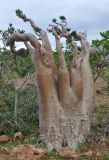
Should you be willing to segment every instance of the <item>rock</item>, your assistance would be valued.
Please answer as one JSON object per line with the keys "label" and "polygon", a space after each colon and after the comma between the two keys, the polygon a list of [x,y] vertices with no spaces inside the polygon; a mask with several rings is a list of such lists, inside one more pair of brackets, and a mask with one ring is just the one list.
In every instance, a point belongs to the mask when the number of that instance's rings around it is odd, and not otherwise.
{"label": "rock", "polygon": [[13,149],[10,154],[13,159],[14,160],[46,160],[46,151],[44,149],[38,148],[34,148],[36,147],[30,144],[23,144],[21,145],[16,146],[18,147],[13,148]]}
{"label": "rock", "polygon": [[6,148],[4,147],[0,149],[0,160],[5,160],[9,158],[9,154],[10,154],[9,150]]}
{"label": "rock", "polygon": [[77,153],[76,151],[70,149],[64,148],[59,152],[60,157],[64,158],[62,159],[71,160],[79,160],[80,157],[90,157],[90,158],[95,154],[90,150],[86,152],[81,153]]}
{"label": "rock", "polygon": [[23,138],[23,136],[21,132],[16,132],[13,139],[15,143],[17,143],[22,142]]}
{"label": "rock", "polygon": [[4,147],[0,149],[0,154],[8,155],[9,154],[9,150],[6,148]]}
{"label": "rock", "polygon": [[63,158],[67,160],[78,160],[79,157],[78,156],[76,152],[76,151],[66,148],[62,148],[64,149],[60,150],[59,154],[61,158]]}
{"label": "rock", "polygon": [[0,138],[0,142],[7,142],[11,139],[6,135],[1,135]]}
{"label": "rock", "polygon": [[81,156],[88,157],[92,157],[93,155],[93,153],[90,149],[89,151],[82,153],[81,152]]}
{"label": "rock", "polygon": [[9,158],[9,156],[8,155],[0,154],[0,160],[8,160]]}

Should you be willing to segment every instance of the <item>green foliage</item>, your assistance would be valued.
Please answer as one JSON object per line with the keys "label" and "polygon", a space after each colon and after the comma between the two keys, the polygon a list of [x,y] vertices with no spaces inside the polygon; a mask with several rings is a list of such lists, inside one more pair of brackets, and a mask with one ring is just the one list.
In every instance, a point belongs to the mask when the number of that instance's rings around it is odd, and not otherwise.
{"label": "green foliage", "polygon": [[19,9],[16,10],[16,15],[20,18],[24,20],[24,22],[27,22],[28,20],[26,17],[25,13],[24,15],[23,12]]}
{"label": "green foliage", "polygon": [[[78,36],[77,37],[77,32],[75,31],[71,31],[71,28],[68,28],[67,25],[67,20],[65,16],[60,16],[59,19],[61,21],[57,22],[59,21],[55,18],[52,19],[52,22],[55,24],[51,25],[48,26],[52,26],[54,28],[58,35],[60,35],[66,38],[66,42],[68,43],[72,43],[72,36],[76,41],[80,40]],[[68,36],[61,35],[61,34],[63,31],[67,33],[66,35]],[[51,30],[49,30],[47,31],[51,32]]]}
{"label": "green foliage", "polygon": [[18,10],[17,8],[16,13],[17,16],[22,15],[22,12],[19,8]]}
{"label": "green foliage", "polygon": [[9,111],[1,113],[0,114],[0,134],[4,134],[13,135],[15,131],[15,126],[14,122],[13,113]]}
{"label": "green foliage", "polygon": [[[25,22],[29,21],[30,19],[26,17],[26,15],[19,9],[16,10],[16,15],[20,18]],[[39,36],[38,33],[42,30],[38,27],[33,27],[33,29],[35,32],[35,34]],[[24,33],[22,29],[22,32],[21,30],[17,30],[18,32],[23,33]]]}
{"label": "green foliage", "polygon": [[[67,20],[65,16],[60,16],[59,18],[61,21],[61,23],[67,22],[65,21]],[[56,18],[54,18],[53,17],[52,22],[56,24],[61,24],[59,23],[58,23]]]}
{"label": "green foliage", "polygon": [[105,151],[103,154],[105,158],[109,159],[109,151]]}
{"label": "green foliage", "polygon": [[58,22],[57,21],[56,18],[53,18],[52,21],[54,23]]}
{"label": "green foliage", "polygon": [[[16,77],[24,77],[28,75],[28,73],[30,74],[34,73],[34,68],[30,58],[27,52],[27,50],[23,49],[21,49],[19,50],[17,55],[16,56],[9,51],[9,50],[5,48],[1,48],[0,51],[0,134],[1,134],[5,133],[9,135],[13,135],[16,131],[16,127],[14,121],[14,114],[15,94],[15,87],[13,81],[15,76]],[[22,130],[24,134],[30,134],[30,132],[36,132],[38,124],[38,111],[37,96],[36,89],[34,86],[28,85],[20,91],[19,96],[19,108],[18,112],[19,122],[21,125],[21,132]],[[12,27],[11,23],[10,26],[11,27]]]}
{"label": "green foliage", "polygon": [[49,151],[51,152],[48,151],[47,154],[47,160],[62,160],[62,157],[61,159],[59,155],[58,152],[54,151],[56,152],[52,151],[53,152]]}
{"label": "green foliage", "polygon": [[33,64],[31,60],[30,56],[25,56],[27,57],[22,56],[24,57],[18,55],[17,57],[16,55],[16,64],[11,64],[12,73],[13,72],[14,72],[18,74],[18,76],[23,77],[27,75],[29,73],[35,72],[34,71],[34,69]]}
{"label": "green foliage", "polygon": [[13,24],[9,24],[8,31],[10,34],[14,33],[15,31],[15,27],[14,29]]}
{"label": "green foliage", "polygon": [[35,27],[34,29],[36,33],[41,31],[41,29],[39,27]]}
{"label": "green foliage", "polygon": [[73,36],[76,42],[77,41],[81,39],[79,38],[76,31],[72,31],[71,34],[71,36]]}
{"label": "green foliage", "polygon": [[77,151],[82,152],[88,151],[86,150],[88,149],[86,145],[87,144],[81,143],[79,143],[77,147]]}
{"label": "green foliage", "polygon": [[105,140],[108,140],[109,138],[109,124],[108,126],[109,122],[109,117],[108,119],[109,115],[109,104],[105,104],[105,105],[96,106],[94,114],[93,124],[92,122],[91,130],[88,136],[87,135],[88,143],[91,141],[93,141],[97,143],[98,144],[103,141],[105,137]]}
{"label": "green foliage", "polygon": [[101,105],[97,107],[96,108],[95,112],[96,120],[95,118],[95,123],[98,125],[103,124],[104,126],[106,122],[107,123],[108,118],[109,114],[109,104],[104,104],[106,105]]}
{"label": "green foliage", "polygon": [[[37,93],[36,88],[33,86],[28,86],[20,91],[19,96],[18,116],[19,118],[18,120],[20,124],[21,128],[21,130],[25,135],[33,133],[37,133],[38,135],[38,108]],[[2,97],[4,97],[4,99],[2,100],[0,99],[0,130],[2,133],[2,131],[7,134],[12,135],[14,134],[16,130],[16,126],[15,126],[13,113],[14,109],[15,93],[13,86],[8,86],[10,87],[5,88],[4,92],[2,93]]]}
{"label": "green foliage", "polygon": [[6,103],[3,98],[0,98],[0,112],[6,112],[8,108],[7,104]]}
{"label": "green foliage", "polygon": [[100,33],[101,37],[101,40],[99,40],[97,39],[92,41],[92,46],[93,50],[91,54],[90,59],[91,64],[93,73],[94,73],[95,77],[99,76],[106,80],[108,80],[109,76],[108,72],[109,64],[108,55],[109,57],[108,49],[109,51],[109,31],[105,31],[107,32],[102,32]]}
{"label": "green foliage", "polygon": [[14,75],[19,75],[17,76],[23,77],[27,75],[29,73],[33,73],[34,71],[33,63],[32,62],[30,57],[27,53],[27,50],[26,50],[22,48],[22,49],[19,50],[17,55],[15,57],[9,50],[5,49],[1,50],[0,54],[0,58],[2,70],[4,70],[6,73],[7,71],[6,76],[8,79],[14,77]]}
{"label": "green foliage", "polygon": [[108,30],[104,32],[100,32],[100,35],[105,39],[109,39],[109,30]]}
{"label": "green foliage", "polygon": [[1,97],[3,97],[4,101],[8,107],[8,111],[13,112],[14,108],[15,94],[15,90],[13,85],[11,84],[6,86],[5,87],[2,93]]}
{"label": "green foliage", "polygon": [[37,91],[37,89],[35,87],[30,85],[31,86],[28,86],[20,91],[19,96],[19,109],[18,111],[20,116],[20,120],[23,122],[34,122],[36,123],[38,119],[38,109],[39,111],[38,106],[39,108],[38,104]]}
{"label": "green foliage", "polygon": [[20,33],[24,33],[26,31],[19,29],[16,30],[13,25],[14,24],[9,24],[9,26],[7,32],[10,34],[12,34],[16,32]]}
{"label": "green foliage", "polygon": [[59,19],[60,19],[62,23],[66,22],[66,20],[67,20],[65,16],[60,16]]}

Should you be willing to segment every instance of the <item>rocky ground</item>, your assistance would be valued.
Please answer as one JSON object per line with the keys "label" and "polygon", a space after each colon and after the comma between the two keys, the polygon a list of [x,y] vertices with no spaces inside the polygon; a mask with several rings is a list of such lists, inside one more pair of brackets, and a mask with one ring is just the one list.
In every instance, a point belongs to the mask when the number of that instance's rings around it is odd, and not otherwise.
{"label": "rocky ground", "polygon": [[64,148],[58,153],[56,152],[50,152],[46,150],[41,148],[37,148],[33,145],[29,144],[28,141],[24,140],[22,142],[22,138],[23,136],[21,133],[20,141],[15,142],[15,136],[10,138],[7,135],[0,137],[0,160],[60,160],[64,159],[69,160],[109,160],[109,117],[109,94],[107,90],[107,84],[104,80],[100,79],[98,79],[96,83],[96,87],[95,91],[96,97],[95,99],[96,105],[94,113],[94,117],[91,132],[88,136],[85,143],[81,144],[79,144],[77,150],[75,151]]}

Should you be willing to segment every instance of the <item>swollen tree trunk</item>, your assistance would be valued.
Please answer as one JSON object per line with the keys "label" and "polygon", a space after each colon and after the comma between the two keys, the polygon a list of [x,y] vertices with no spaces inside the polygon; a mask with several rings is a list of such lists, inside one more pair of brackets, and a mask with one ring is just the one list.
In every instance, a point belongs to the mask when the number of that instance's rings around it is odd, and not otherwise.
{"label": "swollen tree trunk", "polygon": [[[56,44],[56,48],[59,55],[59,67],[57,68],[54,61],[51,47],[46,32],[42,30],[39,31],[40,37],[42,41],[41,45],[34,35],[30,34],[25,34],[15,33],[10,36],[7,42],[10,46],[12,51],[15,41],[21,41],[25,42],[29,40],[30,44],[26,45],[30,53],[33,57],[34,64],[36,72],[36,79],[39,90],[39,102],[40,100],[39,109],[39,123],[40,131],[39,142],[46,145],[48,149],[52,150],[54,149],[58,150],[63,147],[76,148],[78,143],[80,143],[84,141],[86,135],[89,133],[91,120],[92,120],[92,116],[94,105],[94,85],[93,78],[89,62],[89,57],[90,51],[86,36],[86,33],[77,33],[81,44],[82,49],[82,53],[78,54],[78,53],[74,54],[70,71],[68,71],[63,53],[61,47],[60,42],[60,38],[54,27],[51,31],[55,37]],[[32,20],[25,16],[19,17],[25,20],[29,22],[33,28],[37,27]],[[74,52],[78,52],[76,47]],[[64,34],[65,36],[65,31]]]}

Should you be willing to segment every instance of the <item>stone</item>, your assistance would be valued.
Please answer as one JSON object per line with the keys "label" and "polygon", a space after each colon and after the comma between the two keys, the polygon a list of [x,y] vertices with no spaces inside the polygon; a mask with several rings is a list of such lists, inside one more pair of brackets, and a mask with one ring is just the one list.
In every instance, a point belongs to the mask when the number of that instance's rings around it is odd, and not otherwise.
{"label": "stone", "polygon": [[64,148],[59,151],[59,155],[60,157],[65,159],[68,160],[78,160],[79,157],[78,156],[76,152],[76,151],[66,148]]}
{"label": "stone", "polygon": [[46,154],[46,150],[39,148],[34,148],[36,147],[30,144],[23,144],[21,145],[16,146],[18,147],[14,147],[10,154],[13,159],[14,160],[46,160],[46,156],[47,158]]}
{"label": "stone", "polygon": [[9,151],[7,148],[4,147],[0,149],[0,160],[8,160],[10,152]]}
{"label": "stone", "polygon": [[8,155],[9,154],[9,150],[6,148],[4,147],[0,149],[0,154]]}
{"label": "stone", "polygon": [[92,157],[93,155],[93,151],[89,150],[89,151],[82,153],[81,156],[88,157]]}
{"label": "stone", "polygon": [[9,136],[5,135],[1,135],[0,138],[0,142],[8,142],[10,140]]}
{"label": "stone", "polygon": [[15,142],[13,143],[17,143],[16,144],[23,141],[23,136],[21,132],[16,132],[14,135],[13,141]]}

